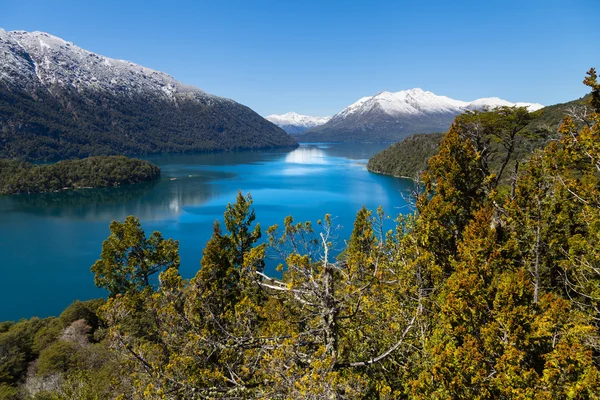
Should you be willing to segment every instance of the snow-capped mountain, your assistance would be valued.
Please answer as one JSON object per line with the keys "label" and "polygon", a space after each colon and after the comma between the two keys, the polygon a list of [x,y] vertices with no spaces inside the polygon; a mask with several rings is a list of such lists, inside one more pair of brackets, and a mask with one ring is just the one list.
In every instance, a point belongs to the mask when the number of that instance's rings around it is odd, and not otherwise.
{"label": "snow-capped mountain", "polygon": [[232,100],[209,94],[195,87],[184,85],[167,74],[126,61],[105,57],[86,50],[62,39],[44,32],[6,31],[0,28],[0,107],[0,132],[8,132],[7,140],[0,140],[0,156],[46,159],[86,156],[92,154],[132,154],[177,151],[195,151],[221,149],[296,146],[295,140],[248,108]]}
{"label": "snow-capped mountain", "polygon": [[543,105],[532,103],[512,103],[496,97],[478,99],[471,102],[456,100],[417,88],[396,92],[380,92],[373,96],[363,97],[332,117],[328,122],[311,130],[300,136],[301,141],[398,141],[411,134],[418,133],[440,132],[447,130],[455,116],[469,110],[481,110],[485,108],[491,109],[502,106],[523,106],[532,111],[540,109]]}
{"label": "snow-capped mountain", "polygon": [[277,125],[290,134],[297,134],[302,133],[310,129],[324,124],[330,120],[331,116],[323,117],[319,117],[303,115],[293,112],[289,112],[281,115],[274,114],[264,117],[269,121]]}
{"label": "snow-capped mountain", "polygon": [[[156,94],[172,100],[178,93],[188,93],[195,97],[211,97],[215,99],[224,100],[195,88],[183,85],[167,74],[138,65],[128,61],[113,59],[90,52],[60,38],[43,32],[7,31],[0,29],[0,45],[5,55],[4,60],[0,61],[2,69],[0,75],[2,81],[17,84],[21,83],[23,79],[27,80],[26,84],[35,84],[46,87],[51,91],[67,87],[79,91],[90,90],[131,95],[135,93]],[[28,81],[35,76],[32,82]]]}
{"label": "snow-capped mountain", "polygon": [[492,97],[490,98],[484,98],[478,99],[469,103],[466,109],[471,110],[481,110],[485,108],[491,109],[504,106],[511,107],[515,106],[520,107],[527,107],[529,111],[533,112],[538,110],[544,107],[544,106],[538,103],[534,103],[518,102],[514,103],[501,99],[497,97]]}

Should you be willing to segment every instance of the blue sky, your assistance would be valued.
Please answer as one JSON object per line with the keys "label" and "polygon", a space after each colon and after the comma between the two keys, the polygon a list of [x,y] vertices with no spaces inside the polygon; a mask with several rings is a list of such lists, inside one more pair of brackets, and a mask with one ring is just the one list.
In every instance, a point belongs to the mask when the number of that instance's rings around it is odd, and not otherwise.
{"label": "blue sky", "polygon": [[416,87],[461,100],[497,96],[508,100],[553,104],[578,98],[587,92],[581,82],[585,73],[592,65],[600,69],[600,13],[597,0],[511,0],[367,1],[217,0],[211,1],[61,0],[0,0],[0,27],[9,30],[17,29],[46,31],[105,56],[129,60],[170,74],[179,80],[215,94],[235,99],[263,115],[292,111],[312,115],[332,115],[359,98],[384,90],[395,91]]}

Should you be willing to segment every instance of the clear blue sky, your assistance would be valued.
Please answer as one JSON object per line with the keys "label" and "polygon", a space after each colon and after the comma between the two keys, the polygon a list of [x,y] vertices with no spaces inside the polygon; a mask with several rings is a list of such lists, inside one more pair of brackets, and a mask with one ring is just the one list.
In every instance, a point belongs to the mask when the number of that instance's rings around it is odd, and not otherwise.
{"label": "clear blue sky", "polygon": [[45,31],[105,56],[129,60],[170,74],[179,80],[215,94],[235,99],[263,115],[291,111],[312,115],[331,115],[361,97],[385,90],[394,91],[417,87],[462,100],[496,96],[512,101],[525,101],[552,104],[578,98],[587,92],[581,82],[585,73],[592,65],[600,69],[600,12],[598,0],[509,0],[369,1],[215,0],[211,1],[55,0],[0,0],[0,28]]}

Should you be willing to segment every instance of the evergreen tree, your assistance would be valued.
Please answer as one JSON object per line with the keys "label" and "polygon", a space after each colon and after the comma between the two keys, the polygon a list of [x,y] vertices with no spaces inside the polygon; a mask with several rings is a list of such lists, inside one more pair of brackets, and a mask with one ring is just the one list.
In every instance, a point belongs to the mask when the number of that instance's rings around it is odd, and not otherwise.
{"label": "evergreen tree", "polygon": [[419,216],[417,231],[420,243],[434,254],[436,263],[441,268],[436,279],[446,279],[451,272],[450,259],[456,255],[458,243],[462,237],[462,233],[474,214],[481,206],[486,194],[485,184],[488,177],[488,171],[482,170],[479,160],[479,155],[470,139],[461,137],[461,127],[458,123],[454,123],[440,145],[440,152],[429,160],[429,168],[422,176],[425,192],[418,198],[417,205]]}
{"label": "evergreen tree", "polygon": [[179,265],[178,242],[171,239],[164,240],[159,232],[154,232],[147,239],[138,219],[132,216],[128,216],[123,223],[113,221],[110,225],[111,235],[104,241],[100,258],[90,269],[95,275],[95,282],[97,286],[108,290],[111,297],[120,294],[124,294],[130,291],[140,291],[152,285],[152,276],[162,271],[172,268],[178,269]]}

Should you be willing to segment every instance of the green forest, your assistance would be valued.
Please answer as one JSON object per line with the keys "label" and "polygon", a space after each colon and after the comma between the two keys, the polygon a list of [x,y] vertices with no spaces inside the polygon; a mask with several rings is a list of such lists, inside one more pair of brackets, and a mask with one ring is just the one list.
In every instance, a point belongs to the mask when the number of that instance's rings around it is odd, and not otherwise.
{"label": "green forest", "polygon": [[[113,221],[97,262],[91,268],[97,286],[108,291],[108,299],[74,303],[58,317],[0,323],[0,397],[11,399],[434,399],[599,399],[600,393],[600,86],[595,69],[591,69],[583,82],[591,88],[587,112],[565,115],[553,139],[511,170],[516,144],[525,133],[523,109],[501,109],[458,116],[414,188],[414,213],[397,216],[394,230],[384,231],[382,210],[359,209],[350,238],[340,256],[334,253],[336,233],[329,214],[314,223],[285,219],[281,225],[262,229],[253,210],[251,196],[239,193],[235,202],[226,207],[223,226],[215,222],[213,235],[202,252],[201,267],[192,279],[183,279],[179,272],[179,243],[156,232],[146,235],[138,219],[130,215],[124,222]],[[272,275],[264,265],[274,258],[282,260]]]}
{"label": "green forest", "polygon": [[64,90],[53,95],[46,90],[39,90],[33,94],[0,86],[0,158],[12,158],[33,161],[49,161],[105,155],[121,155],[134,156],[143,154],[199,152],[222,150],[249,149],[283,147],[298,147],[296,140],[286,135],[284,131],[265,120],[248,108],[229,100],[216,100],[208,97],[192,100],[181,99],[174,103],[150,95],[129,97],[89,91]]}
{"label": "green forest", "polygon": [[147,161],[120,156],[97,156],[79,160],[67,160],[58,162],[54,164],[38,165],[16,160],[0,159],[0,195],[12,194],[52,192],[70,189],[89,188],[117,187],[122,185],[139,183],[154,180],[160,178],[160,168]]}
{"label": "green forest", "polygon": [[428,134],[415,134],[406,138],[402,141],[394,144],[373,156],[368,162],[367,167],[369,171],[399,177],[412,179],[419,176],[419,174],[427,168],[427,161],[439,151],[439,145],[445,134],[443,133],[430,133]]}

